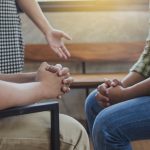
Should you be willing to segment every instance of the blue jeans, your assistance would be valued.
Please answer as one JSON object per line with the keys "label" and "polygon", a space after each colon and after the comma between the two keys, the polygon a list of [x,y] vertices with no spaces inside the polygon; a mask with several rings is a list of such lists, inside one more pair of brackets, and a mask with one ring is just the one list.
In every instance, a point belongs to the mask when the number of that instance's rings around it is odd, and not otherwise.
{"label": "blue jeans", "polygon": [[144,139],[150,139],[150,96],[146,96],[133,99],[115,104],[106,108],[101,107],[97,102],[95,98],[96,90],[95,90],[87,97],[85,105],[85,110],[89,128],[93,143],[94,147],[94,150],[130,150],[132,149],[130,143],[132,141]]}

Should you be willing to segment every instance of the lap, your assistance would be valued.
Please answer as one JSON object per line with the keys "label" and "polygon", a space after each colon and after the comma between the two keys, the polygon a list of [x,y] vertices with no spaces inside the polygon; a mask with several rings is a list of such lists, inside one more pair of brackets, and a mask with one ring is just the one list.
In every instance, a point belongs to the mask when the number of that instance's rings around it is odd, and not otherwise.
{"label": "lap", "polygon": [[146,139],[150,138],[150,97],[148,96],[144,96],[146,97],[141,97],[133,99],[116,104],[106,108],[99,112],[95,120],[95,124],[97,124],[97,126],[101,123],[108,126],[106,127],[113,131],[120,129],[121,131],[122,132],[130,138],[130,140],[145,139]]}
{"label": "lap", "polygon": [[[0,146],[2,149],[21,150],[19,149],[25,150],[31,148],[29,149],[36,150],[41,150],[41,149],[45,150],[49,150],[49,146],[50,122],[50,113],[48,112],[43,112],[39,113],[36,113],[25,115],[14,117],[2,119],[0,121]],[[76,120],[68,116],[60,114],[60,135],[61,149],[73,149],[73,148],[77,142],[78,138],[77,138],[83,128]]]}

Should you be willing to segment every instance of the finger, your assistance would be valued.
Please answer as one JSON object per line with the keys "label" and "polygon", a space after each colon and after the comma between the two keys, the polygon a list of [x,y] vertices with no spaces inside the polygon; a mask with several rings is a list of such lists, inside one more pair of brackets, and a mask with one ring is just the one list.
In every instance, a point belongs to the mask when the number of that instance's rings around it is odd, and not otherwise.
{"label": "finger", "polygon": [[58,98],[56,99],[61,99],[63,97],[60,95],[56,97]]}
{"label": "finger", "polygon": [[106,86],[101,86],[100,89],[100,93],[105,96],[107,96],[106,89],[107,89]]}
{"label": "finger", "polygon": [[67,57],[67,58],[71,56],[70,52],[68,50],[65,46],[64,43],[61,47],[61,48]]}
{"label": "finger", "polygon": [[102,95],[107,96],[106,90],[107,88],[107,86],[104,82],[101,86],[100,84],[97,89]]}
{"label": "finger", "polygon": [[63,58],[63,55],[61,51],[60,52],[58,48],[52,48],[55,53],[56,53],[58,57]]}
{"label": "finger", "polygon": [[70,72],[68,72],[65,76],[64,74],[64,79],[66,79],[70,77]]}
{"label": "finger", "polygon": [[100,101],[97,103],[101,104],[99,105],[105,108],[110,106],[112,104]]}
{"label": "finger", "polygon": [[67,59],[68,58],[66,54],[64,52],[61,47],[57,49],[59,50],[59,51],[62,55],[64,59]]}
{"label": "finger", "polygon": [[67,93],[69,88],[65,86],[64,85],[61,89],[61,90],[63,93]]}
{"label": "finger", "polygon": [[61,64],[56,64],[55,67],[59,70],[61,70],[63,68]]}
{"label": "finger", "polygon": [[106,78],[104,78],[104,81],[108,88],[109,86],[110,88],[111,84],[112,81]]}
{"label": "finger", "polygon": [[64,84],[68,86],[72,85],[70,84],[73,83],[74,79],[71,77],[68,78],[63,80],[63,84]]}
{"label": "finger", "polygon": [[60,75],[57,73],[59,77],[63,77],[63,79],[66,79],[70,77],[70,72],[69,72],[64,75]]}
{"label": "finger", "polygon": [[58,73],[59,76],[63,76],[67,75],[68,72],[69,74],[69,68],[67,67],[65,67],[61,69]]}
{"label": "finger", "polygon": [[70,92],[70,88],[68,87],[65,92],[66,93]]}
{"label": "finger", "polygon": [[112,80],[114,81],[110,84],[114,87],[121,84],[119,80],[115,79]]}
{"label": "finger", "polygon": [[62,36],[66,39],[68,40],[72,40],[72,39],[69,35],[64,32],[62,32]]}
{"label": "finger", "polygon": [[61,68],[63,68],[61,64],[56,64],[54,67],[56,68],[57,72],[56,72],[59,77],[58,73],[63,69]]}
{"label": "finger", "polygon": [[48,65],[46,68],[47,71],[54,73],[56,73],[58,69],[54,66],[52,65]]}
{"label": "finger", "polygon": [[47,62],[42,62],[39,68],[41,70],[45,71],[46,69],[49,65]]}
{"label": "finger", "polygon": [[50,71],[49,68],[50,70],[50,65],[47,65],[45,69],[46,70]]}
{"label": "finger", "polygon": [[114,79],[111,84],[111,86],[115,87],[116,86],[120,83],[118,81]]}
{"label": "finger", "polygon": [[99,91],[100,92],[102,90],[107,88],[107,85],[104,83],[100,85],[97,87],[98,92]]}
{"label": "finger", "polygon": [[96,100],[104,102],[109,102],[109,98],[105,96],[104,96],[98,92],[96,95]]}

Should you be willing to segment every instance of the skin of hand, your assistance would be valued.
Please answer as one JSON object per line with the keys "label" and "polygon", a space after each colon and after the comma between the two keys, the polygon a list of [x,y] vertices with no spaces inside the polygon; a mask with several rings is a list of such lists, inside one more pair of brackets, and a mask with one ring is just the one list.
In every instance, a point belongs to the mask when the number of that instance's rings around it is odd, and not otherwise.
{"label": "skin of hand", "polygon": [[124,101],[128,99],[128,95],[125,87],[124,89],[122,86],[114,86],[116,87],[111,87],[107,89],[107,96],[109,99],[110,104],[113,104],[118,103],[122,101]]}
{"label": "skin of hand", "polygon": [[71,40],[71,37],[62,31],[54,29],[52,29],[52,30],[46,33],[45,36],[46,39],[51,49],[61,58],[68,59],[71,55],[67,48],[65,46],[63,40],[63,38],[67,40]]}
{"label": "skin of hand", "polygon": [[38,70],[36,78],[36,81],[39,81],[39,78],[43,78],[41,76],[43,73],[44,72],[46,71],[54,74],[58,77],[62,79],[61,84],[61,89],[60,87],[61,92],[58,96],[57,94],[57,98],[59,98],[60,99],[62,95],[70,91],[70,87],[69,87],[72,82],[73,82],[73,78],[70,76],[69,69],[66,67],[62,67],[62,65],[58,64],[54,66],[47,64],[49,63],[44,62],[44,64],[43,62]]}
{"label": "skin of hand", "polygon": [[97,98],[98,104],[99,102],[101,106],[105,107],[110,106],[111,102],[109,97],[108,96],[108,92],[111,87],[115,87],[119,85],[122,86],[121,80],[120,82],[118,79],[108,80],[110,79],[104,79],[104,83],[100,85],[97,87],[97,91],[98,91],[96,95],[96,100]]}
{"label": "skin of hand", "polygon": [[150,79],[145,79],[145,77],[140,74],[136,72],[130,72],[121,82],[116,79],[115,79],[112,81],[103,82],[108,85],[106,86],[105,84],[105,88],[100,86],[98,88],[98,93],[96,96],[97,101],[103,106],[106,107],[112,104],[116,103],[130,99],[137,97],[149,95]]}
{"label": "skin of hand", "polygon": [[49,65],[45,62],[43,62],[40,66],[37,72],[36,81],[39,81],[40,82],[42,86],[41,90],[43,90],[43,94],[45,99],[52,98],[56,98],[60,95],[63,95],[64,94],[61,89],[63,85],[62,83],[63,77],[59,77],[57,74],[46,70],[46,69]]}
{"label": "skin of hand", "polygon": [[[60,77],[63,77],[62,84],[63,82],[63,85],[61,89],[63,93],[68,93],[70,90],[70,85],[72,84],[73,80],[73,79],[70,75],[70,73],[69,68],[65,67],[64,66],[63,68],[61,64],[57,64],[54,66],[51,65],[45,69],[54,73],[58,73],[56,74]],[[58,98],[61,98],[61,96],[60,94]]]}

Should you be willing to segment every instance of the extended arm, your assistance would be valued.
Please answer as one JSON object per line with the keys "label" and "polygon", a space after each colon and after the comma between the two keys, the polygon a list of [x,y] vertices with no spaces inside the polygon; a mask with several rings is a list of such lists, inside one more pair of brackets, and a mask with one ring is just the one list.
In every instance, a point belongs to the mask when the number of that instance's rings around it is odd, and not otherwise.
{"label": "extended arm", "polygon": [[150,78],[148,78],[140,82],[135,84],[130,87],[125,88],[125,96],[127,93],[128,96],[126,97],[131,98],[133,98],[143,96],[149,96],[150,94]]}
{"label": "extended arm", "polygon": [[17,3],[19,6],[29,17],[38,27],[43,33],[44,35],[48,33],[46,32],[50,32],[54,29],[52,27],[47,20],[42,11],[40,7],[39,6],[38,2],[35,0],[17,0]]}
{"label": "extended arm", "polygon": [[41,89],[41,83],[39,82],[25,83],[21,84],[8,82],[4,81],[0,81],[0,109],[3,109],[11,107],[25,105],[37,102],[38,101],[43,99],[44,97],[44,96]]}
{"label": "extended arm", "polygon": [[[37,102],[40,100],[45,99],[57,98],[62,95],[69,91],[69,86],[73,81],[69,74],[69,70],[66,68],[61,68],[61,66],[57,69],[56,67],[59,65],[53,66],[52,67],[52,68],[57,71],[53,72],[52,73],[51,66],[45,62],[43,63],[42,63],[38,70],[36,74],[36,82],[35,79],[35,73],[25,73],[10,75],[0,75],[2,78],[8,80],[4,81],[0,80],[0,109],[4,109],[9,107],[25,105]],[[34,82],[22,83],[16,83],[8,82],[9,79],[10,80],[14,81],[15,80],[20,81],[20,80],[24,81],[34,78]],[[22,79],[21,77],[24,77],[23,80]],[[18,76],[18,80],[17,79]]]}
{"label": "extended arm", "polygon": [[149,76],[150,78],[150,68],[149,70],[150,64],[150,44],[148,41],[145,46],[145,48],[143,52],[136,63],[134,64],[130,70],[130,73],[120,82],[119,80],[115,79],[113,81],[109,80],[105,81],[105,83],[99,86],[98,89],[97,100],[99,100],[104,106],[108,106],[111,103],[117,103],[126,100],[131,99],[136,97],[149,95],[150,81]]}
{"label": "extended arm", "polygon": [[20,83],[34,82],[36,77],[37,72],[33,72],[29,73],[24,73],[10,74],[0,74],[0,80],[11,82]]}
{"label": "extended arm", "polygon": [[58,30],[55,30],[50,24],[44,15],[40,7],[39,6],[38,2],[35,0],[17,0],[17,3],[20,8],[24,11],[35,24],[40,30],[44,35],[49,45],[54,52],[60,57],[66,59],[71,56],[70,55],[69,51],[66,48],[63,41],[62,42],[62,38],[69,40],[71,39],[67,34],[62,31]]}
{"label": "extended arm", "polygon": [[125,76],[125,78],[121,81],[123,86],[124,87],[128,87],[133,85],[144,80],[145,78],[140,74],[136,72],[130,72],[130,74],[129,72],[127,76]]}

